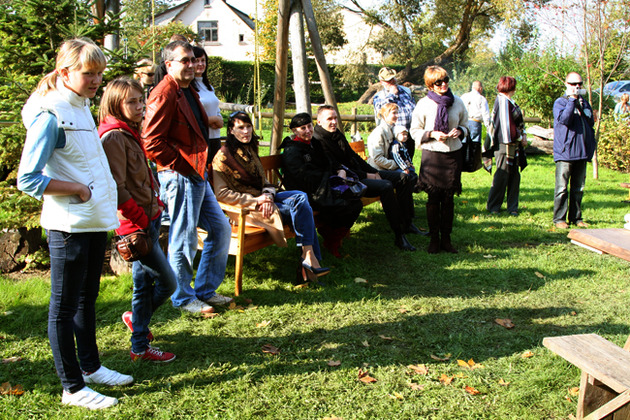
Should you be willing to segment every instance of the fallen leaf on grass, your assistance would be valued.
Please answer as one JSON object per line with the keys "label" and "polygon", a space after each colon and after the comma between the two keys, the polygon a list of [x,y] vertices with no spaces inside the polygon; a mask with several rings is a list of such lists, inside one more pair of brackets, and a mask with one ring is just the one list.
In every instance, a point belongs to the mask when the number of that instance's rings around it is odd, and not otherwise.
{"label": "fallen leaf on grass", "polygon": [[210,313],[203,313],[202,316],[204,318],[209,318],[211,319],[215,317],[219,316],[219,313],[215,313],[214,312]]}
{"label": "fallen leaf on grass", "polygon": [[535,275],[539,278],[543,279],[546,277],[543,274],[537,271],[536,270]]}
{"label": "fallen leaf on grass", "polygon": [[569,395],[566,395],[565,398],[567,401],[572,402],[573,402],[573,401]]}
{"label": "fallen leaf on grass", "polygon": [[389,341],[394,340],[392,337],[384,336],[386,335],[380,335],[379,333],[379,336],[381,339]]}
{"label": "fallen leaf on grass", "polygon": [[19,396],[25,393],[21,385],[17,385],[13,387],[11,385],[9,382],[4,382],[0,387],[0,394],[5,395],[12,395]]}
{"label": "fallen leaf on grass", "polygon": [[364,347],[368,347],[370,346],[367,340],[366,340],[361,343]]}
{"label": "fallen leaf on grass", "polygon": [[465,386],[464,390],[471,395],[475,395],[480,394],[480,391],[477,390],[473,387],[469,386]]}
{"label": "fallen leaf on grass", "polygon": [[394,392],[392,396],[392,394],[389,394],[389,396],[391,399],[398,400],[402,400],[404,399],[403,395],[397,392]]}
{"label": "fallen leaf on grass", "polygon": [[232,310],[236,308],[237,305],[236,304],[233,300],[232,303],[231,301],[228,307],[228,309]]}
{"label": "fallen leaf on grass", "polygon": [[494,320],[495,323],[507,329],[511,329],[515,327],[515,326],[511,320],[506,318],[507,319],[504,319],[498,318]]}
{"label": "fallen leaf on grass", "polygon": [[373,383],[378,381],[374,378],[368,375],[368,372],[361,369],[360,368],[358,374],[358,378],[361,382],[368,383]]}
{"label": "fallen leaf on grass", "polygon": [[357,278],[354,279],[355,283],[367,283],[369,282],[365,279],[357,277]]}
{"label": "fallen leaf on grass", "polygon": [[461,378],[459,379],[465,378],[465,375],[464,374],[460,372],[461,373],[456,373],[454,376],[454,378]]}
{"label": "fallen leaf on grass", "polygon": [[263,328],[269,325],[271,321],[267,320],[263,321],[259,323],[256,323],[256,327],[259,328]]}
{"label": "fallen leaf on grass", "polygon": [[5,364],[14,363],[23,360],[22,358],[17,356],[12,356],[14,357],[4,358],[2,359],[2,363]]}
{"label": "fallen leaf on grass", "polygon": [[258,306],[256,305],[249,304],[251,305],[248,305],[247,309],[250,310],[254,310],[258,309]]}
{"label": "fallen leaf on grass", "polygon": [[327,362],[327,365],[331,367],[336,367],[341,365],[341,361],[337,360],[331,360]]}
{"label": "fallen leaf on grass", "polygon": [[476,364],[472,358],[467,362],[462,360],[459,360],[458,358],[457,362],[460,367],[463,367],[469,369],[476,369],[483,368],[483,365],[479,364]]}
{"label": "fallen leaf on grass", "polygon": [[400,308],[397,310],[401,313],[403,313],[403,314],[408,312],[408,309],[404,308]]}
{"label": "fallen leaf on grass", "polygon": [[267,353],[269,354],[276,355],[280,354],[280,350],[276,347],[272,345],[268,344],[264,345],[263,345],[261,349],[263,353]]}
{"label": "fallen leaf on grass", "polygon": [[427,375],[428,373],[428,368],[423,364],[419,365],[408,365],[407,368],[411,369],[413,372],[414,373],[421,375]]}
{"label": "fallen leaf on grass", "polygon": [[299,284],[294,286],[295,289],[304,288],[306,288],[310,285],[307,283],[302,283],[304,284]]}
{"label": "fallen leaf on grass", "polygon": [[342,420],[344,419],[334,416],[332,417],[325,417],[321,419],[323,420]]}
{"label": "fallen leaf on grass", "polygon": [[479,216],[477,215],[473,215],[472,220],[477,221],[479,220]]}
{"label": "fallen leaf on grass", "polygon": [[466,200],[462,200],[461,202],[462,204],[466,204],[469,202]]}
{"label": "fallen leaf on grass", "polygon": [[409,385],[412,390],[416,391],[420,391],[424,389],[425,387],[425,385],[423,385],[415,383],[410,383]]}
{"label": "fallen leaf on grass", "polygon": [[454,378],[453,376],[447,376],[446,374],[442,374],[439,379],[440,382],[445,385],[449,385],[453,382]]}
{"label": "fallen leaf on grass", "polygon": [[531,351],[527,351],[525,352],[520,356],[523,358],[529,358],[534,356],[534,353]]}
{"label": "fallen leaf on grass", "polygon": [[568,393],[569,391],[569,395],[574,396],[578,396],[579,394],[579,387],[571,387],[573,388],[569,388]]}
{"label": "fallen leaf on grass", "polygon": [[496,256],[495,255],[487,254],[482,256],[485,258],[488,259],[496,258]]}
{"label": "fallen leaf on grass", "polygon": [[431,358],[437,361],[446,361],[450,360],[450,358],[451,354],[449,353],[450,354],[446,354],[442,357],[437,356],[433,354],[430,355]]}
{"label": "fallen leaf on grass", "polygon": [[503,386],[507,386],[511,383],[510,382],[506,382],[503,378],[500,378],[500,380],[498,382],[499,385]]}

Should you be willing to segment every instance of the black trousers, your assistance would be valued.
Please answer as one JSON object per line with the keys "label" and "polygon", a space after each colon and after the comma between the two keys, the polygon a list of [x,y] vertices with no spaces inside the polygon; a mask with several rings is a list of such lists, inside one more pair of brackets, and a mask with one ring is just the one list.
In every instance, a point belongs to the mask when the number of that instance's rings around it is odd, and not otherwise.
{"label": "black trousers", "polygon": [[382,170],[378,172],[382,179],[363,179],[360,181],[367,186],[366,197],[373,197],[379,196],[386,216],[392,230],[396,233],[401,233],[404,228],[411,224],[413,213],[413,190],[417,180],[417,175],[414,173],[407,174],[401,171],[390,171]]}

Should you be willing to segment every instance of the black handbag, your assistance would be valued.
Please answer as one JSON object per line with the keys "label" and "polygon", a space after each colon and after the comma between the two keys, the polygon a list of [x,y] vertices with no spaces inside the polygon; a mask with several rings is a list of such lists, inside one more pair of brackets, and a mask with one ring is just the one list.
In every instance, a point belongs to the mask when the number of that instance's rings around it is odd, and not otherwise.
{"label": "black handbag", "polygon": [[462,172],[474,172],[478,170],[482,167],[482,146],[481,142],[473,142],[470,137],[469,133],[463,141],[462,139],[462,149],[463,159]]}
{"label": "black handbag", "polygon": [[361,198],[365,193],[367,189],[366,185],[362,183],[356,178],[348,175],[345,179],[337,175],[334,175],[329,178],[329,184],[334,196],[345,200]]}

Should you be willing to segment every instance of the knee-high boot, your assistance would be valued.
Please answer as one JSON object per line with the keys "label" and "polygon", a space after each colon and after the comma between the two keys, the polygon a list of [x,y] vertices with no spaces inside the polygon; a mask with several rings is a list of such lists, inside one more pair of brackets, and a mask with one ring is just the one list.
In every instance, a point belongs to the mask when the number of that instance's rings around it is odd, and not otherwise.
{"label": "knee-high boot", "polygon": [[434,255],[440,251],[440,207],[439,202],[434,203],[429,200],[426,205],[427,215],[427,221],[429,229],[430,241],[427,252]]}

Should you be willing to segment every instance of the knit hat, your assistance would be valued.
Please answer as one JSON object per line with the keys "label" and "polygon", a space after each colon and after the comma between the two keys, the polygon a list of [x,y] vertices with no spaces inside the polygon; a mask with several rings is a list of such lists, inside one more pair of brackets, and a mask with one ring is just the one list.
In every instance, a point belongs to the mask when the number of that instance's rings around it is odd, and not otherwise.
{"label": "knit hat", "polygon": [[394,136],[398,136],[398,134],[400,134],[404,132],[408,132],[408,131],[405,126],[397,125],[394,127]]}
{"label": "knit hat", "polygon": [[289,127],[291,129],[303,126],[312,123],[312,119],[309,113],[303,112],[305,113],[299,113],[297,114],[291,119]]}
{"label": "knit hat", "polygon": [[389,81],[395,78],[397,74],[395,70],[387,67],[382,67],[384,68],[381,68],[378,74],[379,80],[382,81]]}

